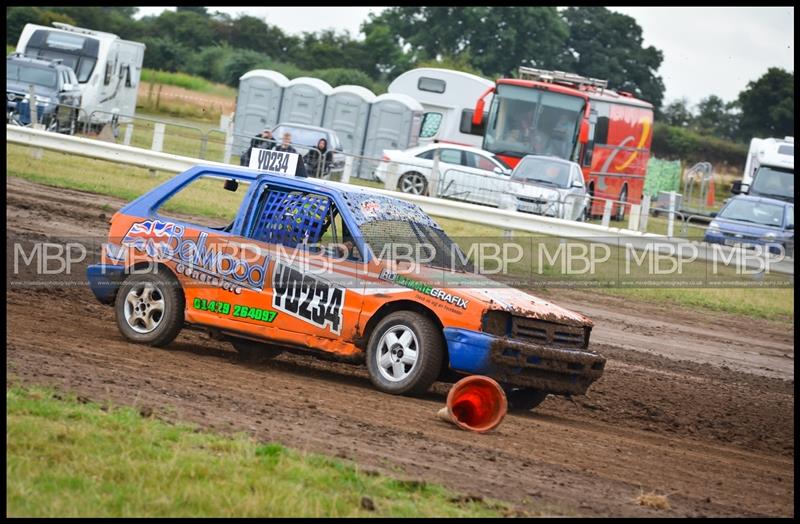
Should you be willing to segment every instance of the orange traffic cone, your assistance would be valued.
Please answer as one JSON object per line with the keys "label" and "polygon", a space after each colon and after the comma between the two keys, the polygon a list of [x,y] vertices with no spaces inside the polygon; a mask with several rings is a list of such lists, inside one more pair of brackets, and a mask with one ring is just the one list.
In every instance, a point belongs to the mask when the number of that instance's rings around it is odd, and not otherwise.
{"label": "orange traffic cone", "polygon": [[462,429],[478,432],[486,432],[498,426],[507,412],[507,401],[505,393],[498,383],[489,377],[478,375],[473,375],[464,378],[455,384],[448,393],[447,406],[438,411],[438,417],[446,421],[452,422]]}

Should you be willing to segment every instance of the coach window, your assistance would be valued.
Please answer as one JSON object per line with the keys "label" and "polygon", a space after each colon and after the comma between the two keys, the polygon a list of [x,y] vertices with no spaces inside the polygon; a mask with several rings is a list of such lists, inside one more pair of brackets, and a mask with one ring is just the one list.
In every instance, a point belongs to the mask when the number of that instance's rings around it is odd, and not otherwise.
{"label": "coach window", "polygon": [[583,166],[591,166],[592,158],[595,146],[605,146],[608,140],[609,118],[610,107],[607,103],[599,102],[593,102],[590,111],[590,119],[589,140],[586,145],[586,149],[583,160]]}

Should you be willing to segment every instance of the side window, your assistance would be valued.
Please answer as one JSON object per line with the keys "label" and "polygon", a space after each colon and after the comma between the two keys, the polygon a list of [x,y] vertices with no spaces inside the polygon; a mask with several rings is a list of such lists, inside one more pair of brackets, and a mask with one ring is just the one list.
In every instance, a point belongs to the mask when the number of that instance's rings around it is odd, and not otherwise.
{"label": "side window", "polygon": [[104,85],[108,85],[110,84],[113,72],[113,66],[112,62],[108,61],[106,65],[104,81]]}
{"label": "side window", "polygon": [[424,159],[428,160],[432,160],[434,155],[435,150],[431,148],[431,150],[426,151],[417,155],[416,154],[416,158]]}
{"label": "side window", "polygon": [[583,176],[581,170],[573,167],[572,172],[572,180],[570,186],[574,184],[580,187],[584,187],[584,183]]}
{"label": "side window", "polygon": [[489,171],[493,171],[496,166],[491,160],[481,155],[475,153],[469,152],[464,152],[467,162],[467,166]]}
{"label": "side window", "polygon": [[472,123],[472,118],[474,114],[474,109],[464,109],[462,111],[459,126],[459,130],[461,133],[482,136],[484,135],[485,125],[488,119],[488,112],[484,112],[481,126],[474,126]]}
{"label": "side window", "polygon": [[424,114],[419,136],[422,138],[429,138],[435,136],[437,133],[441,124],[443,116],[441,113],[429,112]]}
{"label": "side window", "polygon": [[462,165],[462,155],[460,150],[446,149],[441,149],[440,154],[440,161],[448,163]]}
{"label": "side window", "polygon": [[[261,195],[249,236],[255,240],[290,247],[307,244],[318,244],[331,226],[331,215],[333,211],[333,202],[326,196],[303,191],[286,189],[278,187],[269,187]],[[338,241],[338,234],[332,234],[331,240]]]}
{"label": "side window", "polygon": [[131,66],[127,65],[124,69],[125,69],[125,87],[133,87],[132,80],[131,70]]}
{"label": "side window", "polygon": [[166,218],[171,218],[184,222],[189,222],[214,229],[229,231],[241,207],[243,200],[249,189],[249,182],[237,180],[235,184],[220,178],[209,176],[202,176],[195,179],[160,205],[156,211],[159,216]]}

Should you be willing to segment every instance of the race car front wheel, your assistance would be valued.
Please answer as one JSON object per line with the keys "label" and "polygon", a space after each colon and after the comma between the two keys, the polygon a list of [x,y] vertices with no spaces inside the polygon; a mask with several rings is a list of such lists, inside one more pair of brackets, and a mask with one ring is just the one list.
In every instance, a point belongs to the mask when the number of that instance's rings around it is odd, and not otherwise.
{"label": "race car front wheel", "polygon": [[184,297],[179,284],[175,278],[163,272],[132,275],[125,280],[118,291],[115,302],[116,321],[121,333],[130,341],[155,346],[164,346],[173,341],[183,327],[184,319]]}
{"label": "race car front wheel", "polygon": [[392,394],[417,395],[424,393],[433,384],[440,372],[444,353],[444,344],[441,332],[430,318],[412,311],[399,311],[390,314],[380,321],[372,333],[367,348],[367,365],[371,381],[381,391]]}

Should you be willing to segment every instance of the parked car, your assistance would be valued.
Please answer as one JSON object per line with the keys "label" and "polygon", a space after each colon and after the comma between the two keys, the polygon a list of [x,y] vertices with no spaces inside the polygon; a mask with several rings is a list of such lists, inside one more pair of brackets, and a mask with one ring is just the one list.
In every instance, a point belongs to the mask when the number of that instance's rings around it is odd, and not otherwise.
{"label": "parked car", "polygon": [[772,253],[780,253],[782,249],[791,257],[794,253],[794,204],[782,200],[746,195],[738,195],[728,200],[718,213],[712,215],[713,219],[706,230],[704,238],[706,242],[732,246],[743,245],[747,247],[764,246]]}
{"label": "parked car", "polygon": [[507,192],[502,199],[501,207],[522,212],[569,220],[584,220],[588,209],[589,200],[580,166],[574,162],[551,156],[527,155],[520,161],[511,174]]}
{"label": "parked car", "polygon": [[[374,174],[379,181],[386,183],[391,163],[397,164],[397,181],[387,181],[392,187],[406,193],[415,194],[427,194],[430,189],[430,195],[488,205],[497,206],[511,172],[511,167],[496,155],[478,148],[447,143],[434,143],[403,150],[384,150],[382,160]],[[438,186],[430,188],[434,156],[439,151],[439,168],[440,180]]]}
{"label": "parked car", "polygon": [[316,148],[320,139],[326,139],[328,146],[328,150],[333,153],[333,161],[331,165],[327,167],[327,172],[316,174],[308,173],[312,177],[327,178],[337,174],[340,176],[343,171],[344,165],[344,155],[335,153],[343,153],[343,148],[338,136],[334,130],[327,128],[302,124],[288,123],[280,123],[272,130],[273,138],[280,145],[283,134],[288,131],[291,135],[291,145],[304,157],[311,148]]}
{"label": "parked car", "polygon": [[[275,357],[283,351],[299,351],[364,364],[375,387],[385,393],[414,395],[424,393],[436,379],[481,374],[493,377],[505,387],[512,407],[531,410],[549,394],[580,395],[603,374],[606,359],[588,348],[593,324],[589,318],[517,289],[498,285],[474,268],[460,249],[431,217],[414,204],[363,187],[235,167],[199,165],[191,168],[135,199],[114,214],[100,264],[89,265],[86,276],[97,299],[114,307],[117,327],[129,342],[157,346],[169,345],[185,326],[205,330],[220,340],[228,340],[244,359],[262,360]],[[170,213],[170,203],[185,193],[216,186],[226,214],[213,222],[206,218],[200,221]],[[409,270],[408,259],[384,247],[405,241],[413,248],[437,246],[435,256]]]}
{"label": "parked car", "polygon": [[7,56],[7,122],[28,126],[31,122],[30,99],[30,87],[33,86],[36,106],[37,120],[49,130],[74,134],[78,120],[81,95],[74,71],[69,67],[55,61],[42,60],[26,57],[15,52]]}

